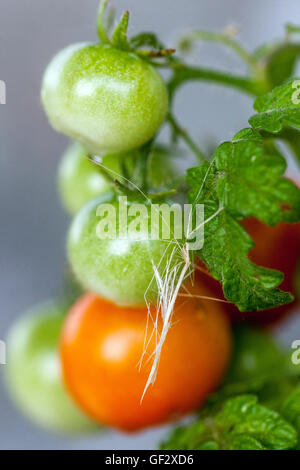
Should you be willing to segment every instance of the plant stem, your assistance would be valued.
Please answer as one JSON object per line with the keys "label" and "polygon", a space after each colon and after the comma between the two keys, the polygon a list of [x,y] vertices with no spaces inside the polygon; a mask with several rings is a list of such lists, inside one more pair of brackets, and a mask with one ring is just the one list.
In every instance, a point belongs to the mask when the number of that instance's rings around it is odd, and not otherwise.
{"label": "plant stem", "polygon": [[188,66],[184,65],[180,66],[177,63],[174,67],[174,72],[173,76],[169,82],[168,87],[171,100],[178,87],[187,81],[193,81],[200,80],[212,82],[239,89],[253,96],[258,96],[267,91],[264,83],[250,78],[233,75],[229,73],[205,68]]}
{"label": "plant stem", "polygon": [[260,70],[255,58],[242,47],[230,34],[226,33],[218,33],[207,31],[193,31],[187,36],[181,39],[181,43],[189,45],[190,42],[197,40],[216,42],[224,45],[230,48],[247,64],[254,75],[260,75]]}
{"label": "plant stem", "polygon": [[104,25],[104,16],[108,1],[109,0],[101,0],[100,3],[98,12],[97,23],[97,30],[99,39],[105,44],[111,43],[107,35]]}
{"label": "plant stem", "polygon": [[200,149],[198,146],[187,132],[186,130],[181,127],[175,118],[171,113],[169,113],[167,119],[167,120],[170,124],[174,132],[182,138],[190,148],[196,156],[198,159],[200,163],[202,163],[207,159],[205,154]]}

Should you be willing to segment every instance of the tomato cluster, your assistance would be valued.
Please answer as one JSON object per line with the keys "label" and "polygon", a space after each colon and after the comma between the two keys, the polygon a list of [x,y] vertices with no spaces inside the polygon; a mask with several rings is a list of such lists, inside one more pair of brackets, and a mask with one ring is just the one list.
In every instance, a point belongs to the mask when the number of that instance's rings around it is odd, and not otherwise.
{"label": "tomato cluster", "polygon": [[[231,352],[231,333],[228,315],[233,319],[242,319],[236,307],[214,300],[225,300],[220,286],[199,263],[195,281],[181,282],[185,279],[194,260],[188,257],[184,244],[177,241],[173,235],[183,223],[174,217],[167,222],[171,240],[164,239],[158,227],[158,238],[149,238],[149,225],[154,223],[151,211],[146,211],[139,219],[139,238],[132,238],[121,230],[123,221],[118,211],[121,198],[126,196],[126,209],[141,204],[149,208],[154,199],[167,206],[173,198],[173,186],[184,186],[176,162],[176,153],[151,142],[168,114],[168,92],[163,80],[151,62],[133,50],[108,41],[92,44],[78,44],[67,47],[50,62],[43,79],[41,97],[45,111],[53,127],[74,140],[63,155],[58,171],[58,184],[63,206],[73,217],[67,240],[68,258],[74,274],[86,292],[71,307],[66,317],[61,309],[41,308],[36,315],[27,317],[12,330],[9,342],[10,353],[9,384],[21,406],[42,424],[61,430],[94,428],[94,422],[128,431],[132,431],[174,419],[196,409],[220,383],[227,369]],[[299,250],[299,224],[289,228],[284,223],[270,229],[254,219],[244,223],[257,244],[250,257],[259,264],[283,271],[286,277],[283,288],[293,291],[293,282]],[[107,210],[108,205],[117,215],[115,222],[116,237],[98,237],[99,209]],[[293,304],[273,310],[246,314],[250,321],[267,324],[276,320],[292,308]],[[75,403],[93,420],[83,417],[64,390],[64,384]],[[146,388],[157,353],[159,361],[150,385]],[[157,345],[167,326],[168,332],[159,351]]]}

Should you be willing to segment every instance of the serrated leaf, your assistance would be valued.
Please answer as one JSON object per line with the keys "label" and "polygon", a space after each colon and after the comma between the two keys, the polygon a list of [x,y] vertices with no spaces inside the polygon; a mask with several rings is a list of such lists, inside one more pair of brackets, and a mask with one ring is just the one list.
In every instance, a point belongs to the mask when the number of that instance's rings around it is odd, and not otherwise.
{"label": "serrated leaf", "polygon": [[273,51],[268,58],[266,66],[266,74],[269,81],[272,87],[274,87],[282,84],[289,79],[292,75],[295,69],[296,63],[299,58],[300,54],[300,44],[287,43],[282,45]]}
{"label": "serrated leaf", "polygon": [[258,112],[249,119],[249,123],[256,129],[263,129],[272,133],[278,133],[286,126],[290,126],[300,128],[300,80],[295,79],[281,86],[274,88],[270,93],[263,95],[256,99],[254,105],[254,109]]}
{"label": "serrated leaf", "polygon": [[259,403],[256,395],[240,395],[233,398],[227,399],[217,412],[200,414],[198,420],[189,425],[179,427],[172,433],[167,442],[162,445],[162,449],[177,450],[217,450],[221,449],[226,450],[278,450],[293,449],[297,444],[298,434],[292,425],[287,422],[280,414],[264,406]]}
{"label": "serrated leaf", "polygon": [[218,195],[224,206],[233,216],[245,218],[253,216],[270,225],[276,225],[279,221],[292,222],[300,221],[300,190],[289,180],[282,177],[286,169],[285,159],[278,153],[268,154],[266,148],[253,140],[241,141],[227,142],[218,147],[214,158],[217,172],[221,175],[218,182]]}
{"label": "serrated leaf", "polygon": [[259,404],[256,396],[252,395],[245,395],[230,399],[225,404],[222,410],[216,418],[216,425],[222,432],[226,440],[229,440],[229,446],[232,437],[239,437],[244,436],[248,438],[251,437],[263,447],[267,449],[274,449],[281,450],[293,448],[297,443],[298,436],[296,430],[285,420],[277,413]]}
{"label": "serrated leaf", "polygon": [[243,129],[237,133],[235,135],[232,140],[232,142],[247,141],[252,141],[260,143],[264,142],[262,137],[258,132],[251,128],[245,128]]}
{"label": "serrated leaf", "polygon": [[214,201],[205,201],[204,205],[205,219],[211,219],[205,226],[204,246],[199,254],[201,258],[208,268],[215,279],[219,280],[222,284],[225,297],[236,305],[242,311],[252,311],[264,309],[290,302],[293,299],[291,295],[275,288],[282,282],[283,277],[280,272],[261,267],[256,265],[249,260],[247,256],[249,251],[253,246],[253,242],[244,229],[225,209],[217,214],[219,208]]}
{"label": "serrated leaf", "polygon": [[245,129],[234,137],[234,141],[221,144],[217,149],[211,163],[206,162],[201,166],[188,170],[187,181],[191,188],[189,197],[191,203],[198,203],[206,199],[218,199],[227,211],[236,219],[242,219],[248,217],[255,217],[270,225],[275,225],[279,222],[298,222],[300,218],[300,192],[298,187],[290,180],[282,176],[286,169],[286,163],[284,159],[271,141],[265,140],[262,145],[255,131]]}
{"label": "serrated leaf", "polygon": [[114,46],[121,49],[127,50],[131,49],[127,39],[127,31],[129,19],[129,13],[130,12],[126,11],[117,25],[113,33],[111,41]]}
{"label": "serrated leaf", "polygon": [[[187,171],[187,181],[191,188],[189,195],[189,201],[193,204],[204,204],[205,219],[204,232],[204,245],[199,255],[215,279],[219,280],[222,284],[225,297],[230,301],[236,304],[241,311],[253,311],[269,308],[290,302],[293,298],[290,294],[277,289],[283,279],[282,273],[258,266],[248,260],[248,253],[253,247],[253,242],[244,229],[237,221],[248,216],[255,216],[268,223],[274,224],[281,220],[298,220],[300,215],[300,192],[292,183],[281,176],[285,168],[285,161],[274,153],[271,158],[265,155],[261,145],[251,139],[222,144],[217,150],[211,163],[206,162],[200,166]],[[288,214],[284,205],[286,199],[290,205],[291,194],[295,201]]]}

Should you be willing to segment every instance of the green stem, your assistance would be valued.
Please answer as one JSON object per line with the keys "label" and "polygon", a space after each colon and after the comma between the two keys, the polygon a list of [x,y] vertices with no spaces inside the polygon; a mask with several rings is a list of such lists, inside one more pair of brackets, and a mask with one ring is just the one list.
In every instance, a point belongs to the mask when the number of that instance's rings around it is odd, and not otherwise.
{"label": "green stem", "polygon": [[99,39],[105,44],[111,43],[107,35],[104,25],[104,16],[106,9],[108,1],[109,0],[101,0],[98,12],[97,23],[97,30]]}
{"label": "green stem", "polygon": [[247,64],[254,75],[260,75],[260,68],[257,63],[255,58],[249,53],[234,39],[228,34],[224,33],[218,33],[207,31],[193,31],[187,36],[181,39],[182,44],[186,43],[189,45],[190,42],[197,40],[209,41],[213,42],[220,43],[230,48]]}
{"label": "green stem", "polygon": [[172,99],[176,90],[184,83],[188,81],[194,81],[201,80],[220,84],[239,89],[253,96],[259,96],[267,91],[264,83],[250,78],[233,75],[229,73],[206,68],[186,66],[186,65],[179,66],[176,63],[173,76],[169,82],[168,87],[171,99]]}
{"label": "green stem", "polygon": [[170,113],[169,112],[167,119],[167,120],[170,124],[174,132],[182,138],[190,148],[196,156],[200,163],[203,163],[206,159],[207,161],[206,155],[202,152],[198,146],[190,136],[185,129],[182,128],[178,123],[174,116]]}

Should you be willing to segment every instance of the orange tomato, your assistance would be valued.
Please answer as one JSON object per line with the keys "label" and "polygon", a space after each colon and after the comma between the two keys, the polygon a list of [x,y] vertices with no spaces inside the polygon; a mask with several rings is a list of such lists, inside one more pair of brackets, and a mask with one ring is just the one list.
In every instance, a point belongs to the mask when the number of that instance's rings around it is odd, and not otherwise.
{"label": "orange tomato", "polygon": [[[285,317],[288,313],[295,312],[299,302],[296,291],[296,273],[298,264],[300,261],[300,223],[293,224],[281,223],[273,227],[268,226],[254,218],[250,218],[243,221],[243,224],[255,243],[254,249],[250,252],[249,257],[252,261],[259,265],[284,272],[284,279],[280,287],[283,290],[290,292],[295,295],[295,299],[292,303],[271,309],[252,312],[245,312],[241,313],[233,304],[224,304],[227,312],[233,321],[239,321],[244,320],[251,323],[262,326],[271,326],[275,324]],[[217,281],[200,271],[197,271],[196,279],[202,284],[206,285],[213,292],[215,297],[219,299],[224,299],[221,284]],[[204,267],[200,262],[199,267],[205,271]]]}
{"label": "orange tomato", "polygon": [[[162,349],[156,380],[148,389],[142,401],[141,400],[151,367],[157,338],[150,317],[147,324],[147,308],[119,307],[90,293],[86,293],[76,302],[69,313],[64,326],[61,339],[61,359],[65,383],[70,393],[81,408],[89,415],[101,423],[127,431],[132,431],[171,420],[193,410],[203,403],[207,397],[221,381],[228,365],[231,348],[231,336],[229,323],[220,305],[212,301],[196,298],[178,297],[171,326]],[[197,295],[210,295],[206,290],[197,288]],[[158,332],[161,332],[162,322],[158,320]],[[157,312],[152,309],[153,319]],[[143,350],[145,354],[141,363]]]}

